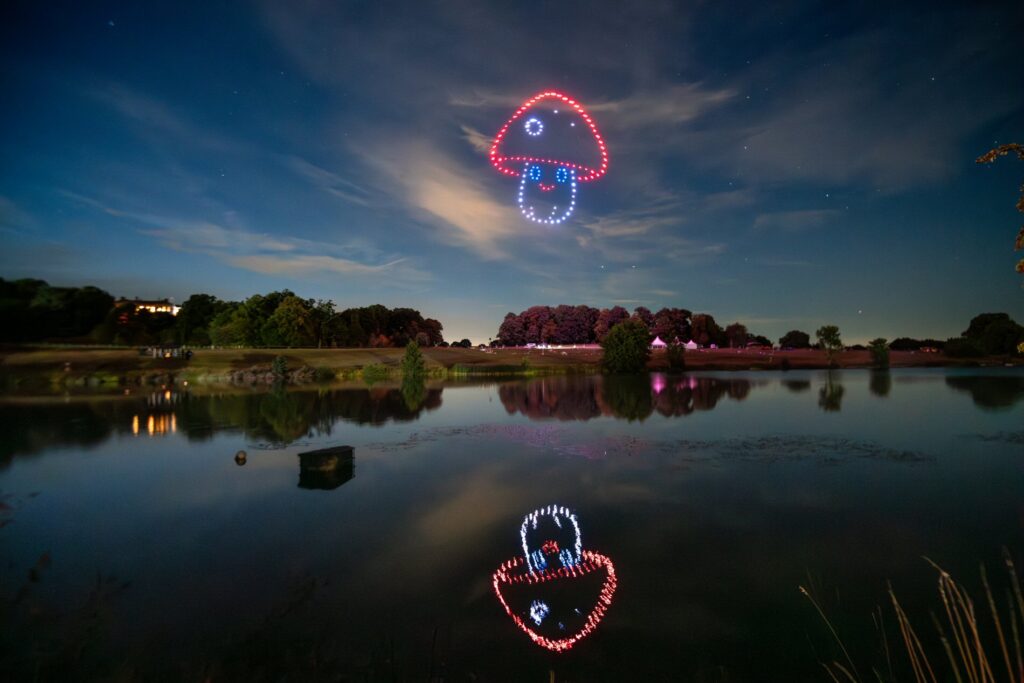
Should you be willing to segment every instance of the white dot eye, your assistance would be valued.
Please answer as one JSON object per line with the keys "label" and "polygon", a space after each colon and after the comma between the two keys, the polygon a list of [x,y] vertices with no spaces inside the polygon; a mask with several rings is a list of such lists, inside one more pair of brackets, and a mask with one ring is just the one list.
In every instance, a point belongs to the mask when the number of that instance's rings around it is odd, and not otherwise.
{"label": "white dot eye", "polygon": [[527,120],[524,125],[525,130],[528,135],[535,137],[541,134],[543,127],[542,121],[534,117]]}

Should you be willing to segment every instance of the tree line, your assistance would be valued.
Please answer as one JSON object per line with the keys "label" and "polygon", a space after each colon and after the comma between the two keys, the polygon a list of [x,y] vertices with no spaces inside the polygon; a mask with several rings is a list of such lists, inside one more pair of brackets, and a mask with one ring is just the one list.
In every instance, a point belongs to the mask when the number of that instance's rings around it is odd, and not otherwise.
{"label": "tree line", "polygon": [[750,334],[745,326],[737,322],[722,328],[711,315],[704,313],[695,314],[686,309],[665,307],[654,313],[642,306],[635,308],[632,313],[620,306],[600,309],[584,305],[559,305],[555,306],[533,306],[517,314],[509,311],[499,327],[496,338],[498,344],[506,346],[522,346],[528,344],[601,344],[614,327],[630,319],[642,324],[651,338],[658,337],[667,343],[694,341],[701,346],[744,347],[751,341],[771,346],[771,342],[763,336]]}
{"label": "tree line", "polygon": [[302,298],[287,290],[254,295],[242,301],[225,301],[209,294],[192,294],[182,305],[177,315],[138,309],[132,301],[117,301],[107,292],[95,287],[56,287],[37,279],[6,280],[0,279],[0,342],[68,341],[72,342],[129,345],[177,344],[261,347],[401,347],[414,340],[421,346],[445,345],[442,324],[410,308],[388,308],[380,304],[338,310],[333,301]]}

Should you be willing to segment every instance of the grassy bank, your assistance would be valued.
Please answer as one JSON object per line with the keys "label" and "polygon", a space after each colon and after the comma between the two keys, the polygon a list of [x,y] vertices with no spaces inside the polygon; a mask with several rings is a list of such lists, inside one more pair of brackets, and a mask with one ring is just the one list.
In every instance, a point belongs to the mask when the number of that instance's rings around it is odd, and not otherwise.
{"label": "grassy bank", "polygon": [[[372,381],[398,378],[403,349],[235,349],[197,350],[190,362],[182,358],[152,358],[133,349],[87,348],[10,348],[0,350],[0,383],[7,388],[28,385],[76,385],[99,386],[132,383],[190,382],[194,384],[226,382],[249,370],[267,369],[276,356],[284,356],[289,368],[312,368],[317,379],[363,380]],[[429,378],[528,376],[600,372],[601,350],[592,348],[559,350],[505,349],[489,351],[455,348],[423,349]],[[775,370],[827,368],[825,353],[814,350],[784,351],[721,350],[690,351],[686,355],[686,370]],[[892,367],[914,367],[1004,365],[1006,358],[956,359],[939,354],[904,352],[891,352]],[[838,354],[837,361],[842,368],[868,368],[872,363],[868,352],[851,351]],[[653,371],[667,368],[664,352],[655,352],[648,366]]]}

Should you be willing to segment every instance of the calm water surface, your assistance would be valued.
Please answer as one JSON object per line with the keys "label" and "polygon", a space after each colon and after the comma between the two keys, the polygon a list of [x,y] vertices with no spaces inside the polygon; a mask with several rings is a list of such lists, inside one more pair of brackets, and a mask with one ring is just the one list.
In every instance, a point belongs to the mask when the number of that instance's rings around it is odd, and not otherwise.
{"label": "calm water surface", "polygon": [[[0,399],[0,469],[4,677],[41,679],[547,681],[634,680],[824,680],[819,661],[838,657],[833,640],[798,586],[814,591],[865,670],[881,651],[872,611],[885,603],[888,580],[925,629],[935,586],[926,555],[976,586],[979,562],[996,568],[1004,545],[1019,558],[1024,536],[1024,372],[1010,369],[699,374],[634,378],[559,378],[476,385],[429,386],[424,392],[355,388],[260,393],[168,391],[121,396]],[[577,511],[585,546],[613,558],[619,583],[605,620],[570,652],[556,655],[534,645],[508,618],[493,593],[490,576],[501,563],[522,553],[518,528],[525,513],[555,502]],[[354,466],[329,475],[300,471],[298,453],[342,443],[355,446]],[[248,452],[244,467],[233,460],[239,449]]]}

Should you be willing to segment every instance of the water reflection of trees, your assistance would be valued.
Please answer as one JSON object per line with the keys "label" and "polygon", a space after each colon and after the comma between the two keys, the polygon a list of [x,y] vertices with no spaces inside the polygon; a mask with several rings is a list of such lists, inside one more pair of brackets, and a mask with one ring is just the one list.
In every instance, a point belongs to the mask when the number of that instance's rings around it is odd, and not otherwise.
{"label": "water reflection of trees", "polygon": [[841,409],[841,404],[845,389],[839,380],[838,376],[833,374],[831,371],[827,373],[824,385],[819,390],[819,397],[818,404],[824,412],[839,412]]}
{"label": "water reflection of trees", "polygon": [[497,392],[508,414],[520,413],[534,419],[555,419],[565,421],[583,421],[602,416],[615,417],[630,420],[644,420],[655,412],[667,417],[685,416],[697,411],[713,409],[722,399],[744,400],[753,386],[749,380],[741,378],[654,375],[648,376],[555,377],[500,385]]}
{"label": "water reflection of trees", "polygon": [[261,393],[198,395],[187,392],[174,393],[163,391],[144,396],[75,399],[69,402],[47,401],[4,404],[0,430],[0,467],[8,465],[14,456],[37,453],[50,448],[68,445],[87,447],[98,445],[116,434],[154,436],[175,432],[194,442],[209,439],[219,432],[243,433],[248,439],[285,444],[310,435],[329,434],[338,420],[371,425],[417,420],[423,411],[440,408],[442,389],[423,386],[406,390],[383,388],[304,391],[273,391]]}
{"label": "water reflection of trees", "polygon": [[892,382],[891,372],[887,369],[882,370],[872,370],[869,381],[869,390],[874,396],[885,397],[891,392]]}
{"label": "water reflection of trees", "polygon": [[982,408],[995,410],[1012,407],[1024,398],[1024,376],[1018,375],[989,375],[987,376],[949,376],[945,378],[946,384],[954,390],[969,393],[975,405]]}

